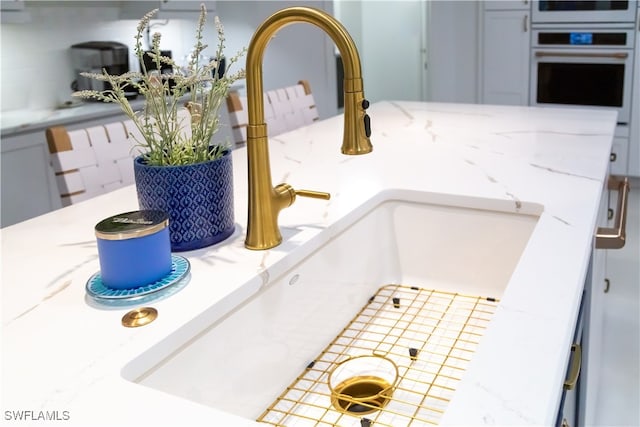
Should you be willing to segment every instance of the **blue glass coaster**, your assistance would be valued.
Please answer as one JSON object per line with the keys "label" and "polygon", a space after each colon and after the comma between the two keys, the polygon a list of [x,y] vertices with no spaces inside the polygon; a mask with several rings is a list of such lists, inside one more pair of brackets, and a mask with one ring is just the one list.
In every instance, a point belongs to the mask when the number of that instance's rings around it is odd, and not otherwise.
{"label": "blue glass coaster", "polygon": [[105,286],[99,272],[90,277],[86,285],[87,295],[96,301],[101,303],[126,302],[138,302],[142,299],[159,293],[179,283],[190,272],[190,264],[186,258],[172,254],[172,267],[171,271],[168,275],[161,279],[152,283],[131,289],[112,289]]}

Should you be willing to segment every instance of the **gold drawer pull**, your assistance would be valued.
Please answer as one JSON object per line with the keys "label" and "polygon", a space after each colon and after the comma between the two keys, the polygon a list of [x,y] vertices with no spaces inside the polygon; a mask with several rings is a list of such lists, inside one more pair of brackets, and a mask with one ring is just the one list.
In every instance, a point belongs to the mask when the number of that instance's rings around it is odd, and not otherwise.
{"label": "gold drawer pull", "polygon": [[628,197],[628,193],[630,189],[629,181],[626,176],[620,180],[612,176],[609,179],[609,189],[617,189],[618,193],[617,209],[616,212],[617,214],[613,228],[607,227],[599,227],[596,236],[596,249],[619,249],[624,247],[626,239],[626,224]]}
{"label": "gold drawer pull", "polygon": [[573,360],[570,367],[570,373],[569,378],[565,381],[564,386],[564,390],[570,390],[574,389],[577,383],[579,377],[581,366],[581,346],[578,344],[573,344],[571,350],[574,355]]}

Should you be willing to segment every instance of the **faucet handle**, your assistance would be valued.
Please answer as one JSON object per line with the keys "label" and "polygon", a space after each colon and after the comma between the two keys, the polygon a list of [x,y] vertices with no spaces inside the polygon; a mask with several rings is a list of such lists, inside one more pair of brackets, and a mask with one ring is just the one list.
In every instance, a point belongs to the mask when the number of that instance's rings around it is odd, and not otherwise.
{"label": "faucet handle", "polygon": [[296,198],[296,196],[306,197],[319,199],[330,200],[330,193],[307,190],[296,190],[290,185],[285,183],[281,183],[274,188],[275,192],[282,204],[280,208],[281,209],[292,205]]}
{"label": "faucet handle", "polygon": [[320,199],[329,200],[330,198],[330,194],[331,193],[308,190],[294,190],[296,195],[296,196],[313,198]]}

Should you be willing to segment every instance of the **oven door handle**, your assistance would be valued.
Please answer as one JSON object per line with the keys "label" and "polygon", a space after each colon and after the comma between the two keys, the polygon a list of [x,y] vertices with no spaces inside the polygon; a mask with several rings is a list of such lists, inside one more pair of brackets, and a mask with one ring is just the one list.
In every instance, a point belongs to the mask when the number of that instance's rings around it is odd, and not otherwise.
{"label": "oven door handle", "polygon": [[535,54],[536,57],[564,57],[587,58],[603,58],[624,59],[628,58],[629,54],[625,52],[609,53],[591,53],[569,52],[560,52],[540,51],[536,51]]}

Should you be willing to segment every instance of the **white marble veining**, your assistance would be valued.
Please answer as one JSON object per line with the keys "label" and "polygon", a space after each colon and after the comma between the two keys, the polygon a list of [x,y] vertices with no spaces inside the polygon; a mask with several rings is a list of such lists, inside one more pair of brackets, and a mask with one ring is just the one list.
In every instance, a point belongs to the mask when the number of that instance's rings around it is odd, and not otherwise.
{"label": "white marble veining", "polygon": [[124,329],[119,322],[126,309],[99,309],[85,302],[85,282],[99,268],[93,226],[104,217],[138,208],[133,186],[2,229],[2,416],[6,423],[21,415],[34,418],[67,417],[66,425],[255,425],[253,422],[124,380],[151,367],[260,290],[265,283],[302,259],[304,242],[322,239],[322,230],[338,222],[363,203],[386,189],[397,189],[507,200],[518,210],[524,202],[544,206],[540,218],[476,354],[443,419],[443,424],[549,425],[554,422],[596,224],[597,210],[605,180],[616,119],[615,113],[608,111],[397,102],[381,102],[371,106],[373,154],[351,157],[340,155],[342,117],[335,117],[270,140],[273,181],[286,181],[295,187],[332,192],[330,201],[299,199],[279,217],[285,242],[270,251],[249,251],[243,246],[247,204],[246,150],[234,150],[234,178],[237,231],[229,240],[210,248],[184,253],[192,265],[190,283],[176,295],[152,304],[160,312],[157,320],[144,328]]}

